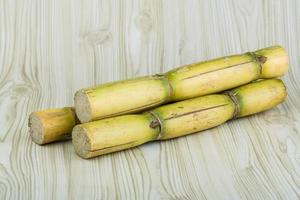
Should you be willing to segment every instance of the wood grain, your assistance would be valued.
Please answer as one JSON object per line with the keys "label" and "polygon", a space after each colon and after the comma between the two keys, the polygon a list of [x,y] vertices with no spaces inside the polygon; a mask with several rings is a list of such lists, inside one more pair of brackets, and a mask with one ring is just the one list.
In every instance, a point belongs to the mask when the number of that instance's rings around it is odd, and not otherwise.
{"label": "wood grain", "polygon": [[[0,0],[0,199],[300,199],[300,193],[300,69],[299,65],[300,45],[300,0],[264,0],[219,1],[191,0],[186,1],[174,0],[127,0],[87,0],[30,0],[26,1],[8,0]],[[91,160],[84,160],[75,155],[71,142],[57,143],[45,146],[39,146],[30,141],[27,125],[28,114],[32,111],[50,107],[61,107],[73,104],[73,93],[80,88],[105,82],[143,75],[163,72],[177,66],[211,58],[253,50],[280,43],[287,48],[290,56],[290,69],[287,75],[283,78],[288,88],[289,95],[286,102],[274,109],[251,117],[236,120],[215,128],[196,134],[167,141],[150,143],[137,148],[99,157]]]}

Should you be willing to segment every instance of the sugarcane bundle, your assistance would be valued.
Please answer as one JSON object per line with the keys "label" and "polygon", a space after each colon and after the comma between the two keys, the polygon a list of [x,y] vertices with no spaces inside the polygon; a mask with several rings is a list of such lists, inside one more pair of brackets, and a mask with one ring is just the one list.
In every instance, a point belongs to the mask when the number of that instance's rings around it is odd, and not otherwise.
{"label": "sugarcane bundle", "polygon": [[163,75],[156,75],[112,83],[105,84],[101,86],[93,88],[80,90],[75,95],[75,103],[77,118],[74,109],[69,107],[44,110],[32,113],[29,118],[29,128],[33,141],[39,144],[44,144],[56,141],[70,138],[72,129],[79,121],[84,122],[130,113],[135,113],[164,103],[186,99],[222,91],[241,85],[245,84],[260,78],[269,78],[283,76],[288,67],[288,58],[287,54],[283,48],[279,46],[274,46],[249,53],[226,57],[185,66],[172,70]]}
{"label": "sugarcane bundle", "polygon": [[78,155],[84,158],[89,158],[137,146],[150,141],[157,140],[163,140],[177,137],[193,133],[217,126],[233,118],[242,117],[269,109],[277,105],[283,101],[287,95],[285,86],[281,80],[277,79],[272,79],[254,82],[226,92],[222,94],[214,94],[195,98],[159,107],[141,114],[131,114],[104,119],[75,126],[72,133],[72,140],[76,151]]}
{"label": "sugarcane bundle", "polygon": [[143,77],[122,81],[104,84],[102,85],[77,91],[75,95],[75,108],[77,116],[82,123],[115,116],[131,113],[135,113],[169,102],[182,100],[219,92],[239,86],[261,78],[272,78],[282,76],[287,71],[288,65],[288,56],[285,50],[279,46],[274,46],[253,52],[239,55],[230,56],[180,67],[163,74]]}

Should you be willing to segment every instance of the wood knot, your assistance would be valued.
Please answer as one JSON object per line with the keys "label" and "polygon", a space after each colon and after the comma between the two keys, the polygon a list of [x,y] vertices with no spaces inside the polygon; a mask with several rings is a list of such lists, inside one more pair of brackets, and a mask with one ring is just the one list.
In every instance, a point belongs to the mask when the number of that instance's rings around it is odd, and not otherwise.
{"label": "wood knot", "polygon": [[111,38],[111,34],[108,30],[104,29],[100,30],[91,31],[87,33],[83,36],[84,40],[91,44],[92,45],[98,45],[103,43]]}
{"label": "wood knot", "polygon": [[143,11],[136,17],[135,22],[137,27],[141,32],[146,33],[150,32],[152,28],[153,24],[152,23],[152,19],[151,14],[147,11]]}

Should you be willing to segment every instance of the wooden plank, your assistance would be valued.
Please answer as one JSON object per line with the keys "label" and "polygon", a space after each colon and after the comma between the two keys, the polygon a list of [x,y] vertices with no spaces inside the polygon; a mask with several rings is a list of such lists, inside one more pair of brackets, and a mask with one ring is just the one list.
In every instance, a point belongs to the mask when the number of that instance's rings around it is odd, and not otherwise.
{"label": "wooden plank", "polygon": [[[97,0],[90,1],[74,0],[32,0],[28,1],[0,0],[0,7],[0,199],[209,199],[299,199],[300,193],[300,114],[300,83],[299,79],[300,29],[300,2],[296,0],[243,1],[165,0],[127,0]],[[84,161],[76,155],[70,142],[56,143],[40,147],[30,141],[27,125],[28,114],[32,111],[44,108],[72,105],[74,92],[82,87],[136,76],[163,72],[177,66],[225,55],[249,51],[275,44],[281,44],[289,51],[291,67],[287,75],[283,78],[287,86],[289,94],[287,101],[278,107],[266,112],[249,117],[232,121],[219,127],[188,136],[166,141],[149,143],[140,147]]]}

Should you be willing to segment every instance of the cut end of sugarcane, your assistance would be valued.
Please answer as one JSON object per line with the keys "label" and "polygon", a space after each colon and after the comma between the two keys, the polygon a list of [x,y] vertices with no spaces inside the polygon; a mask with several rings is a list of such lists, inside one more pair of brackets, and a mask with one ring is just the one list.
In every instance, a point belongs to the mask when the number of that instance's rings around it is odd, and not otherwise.
{"label": "cut end of sugarcane", "polygon": [[81,123],[85,123],[91,121],[92,117],[91,112],[91,107],[90,102],[88,96],[84,90],[80,90],[76,92],[74,100],[75,107],[75,111],[77,116]]}
{"label": "cut end of sugarcane", "polygon": [[42,122],[40,118],[35,113],[31,113],[29,117],[29,122],[28,124],[29,128],[29,132],[33,141],[38,144],[40,145],[44,144],[44,130]]}
{"label": "cut end of sugarcane", "polygon": [[72,132],[72,142],[74,146],[75,152],[81,157],[86,159],[91,157],[90,154],[91,145],[90,140],[87,135],[87,134],[86,130],[79,125],[77,127],[76,125]]}

